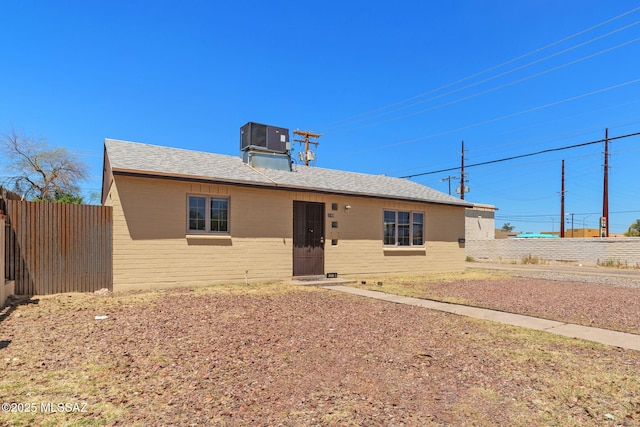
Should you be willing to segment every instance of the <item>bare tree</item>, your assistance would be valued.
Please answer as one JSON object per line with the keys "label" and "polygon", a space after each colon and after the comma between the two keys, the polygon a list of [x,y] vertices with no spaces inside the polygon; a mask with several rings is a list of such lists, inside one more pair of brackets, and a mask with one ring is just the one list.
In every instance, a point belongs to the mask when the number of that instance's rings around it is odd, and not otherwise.
{"label": "bare tree", "polygon": [[21,195],[23,199],[47,201],[53,202],[65,196],[76,196],[81,192],[77,184],[88,177],[87,166],[66,149],[62,147],[50,148],[44,139],[36,139],[32,137],[27,137],[14,129],[10,130],[0,135],[0,150],[4,155],[4,161],[9,177],[6,181],[12,185],[14,191]]}

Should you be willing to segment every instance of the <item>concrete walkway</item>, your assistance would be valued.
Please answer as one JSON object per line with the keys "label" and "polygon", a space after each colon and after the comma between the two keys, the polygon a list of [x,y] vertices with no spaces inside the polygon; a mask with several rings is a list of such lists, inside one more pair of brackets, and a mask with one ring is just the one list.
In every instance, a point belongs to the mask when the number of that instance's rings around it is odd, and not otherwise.
{"label": "concrete walkway", "polygon": [[396,295],[339,285],[319,286],[325,289],[347,293],[395,303],[412,305],[459,315],[543,331],[572,338],[577,338],[617,347],[640,351],[640,335],[625,333],[598,328],[590,327],[510,313],[480,308]]}

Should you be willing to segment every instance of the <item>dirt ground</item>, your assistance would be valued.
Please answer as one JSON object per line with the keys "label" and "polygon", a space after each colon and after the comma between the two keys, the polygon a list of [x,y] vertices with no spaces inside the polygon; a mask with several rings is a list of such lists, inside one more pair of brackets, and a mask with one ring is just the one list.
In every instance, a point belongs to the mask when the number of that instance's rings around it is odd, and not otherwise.
{"label": "dirt ground", "polygon": [[[427,280],[417,280],[413,277],[395,279],[391,278],[376,278],[368,280],[364,286],[358,281],[355,286],[384,292],[456,303],[578,324],[636,334],[640,334],[640,275],[632,278],[617,278],[612,276],[574,275],[560,274],[551,270],[547,272],[522,271],[506,272],[488,272],[481,270],[473,270],[461,276],[434,276]],[[378,287],[379,280],[384,284]]]}
{"label": "dirt ground", "polygon": [[[9,411],[0,413],[0,425],[77,425],[382,426],[481,426],[510,425],[589,426],[640,425],[640,352],[627,351],[543,333],[309,287],[269,284],[101,296],[76,294],[44,297],[5,310],[0,317],[0,397]],[[536,284],[561,287],[565,299],[572,299],[562,283]],[[84,404],[76,409],[59,403]],[[525,291],[521,300],[531,299]]]}

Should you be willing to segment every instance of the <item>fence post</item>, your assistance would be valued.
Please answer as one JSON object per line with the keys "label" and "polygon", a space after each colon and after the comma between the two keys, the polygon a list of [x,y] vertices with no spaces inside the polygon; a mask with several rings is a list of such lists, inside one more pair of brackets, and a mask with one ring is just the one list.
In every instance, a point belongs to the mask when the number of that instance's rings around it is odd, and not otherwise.
{"label": "fence post", "polygon": [[5,229],[6,217],[1,209],[0,212],[0,308],[5,306],[6,299],[8,296],[5,292],[6,285],[5,284],[5,240],[6,236]]}

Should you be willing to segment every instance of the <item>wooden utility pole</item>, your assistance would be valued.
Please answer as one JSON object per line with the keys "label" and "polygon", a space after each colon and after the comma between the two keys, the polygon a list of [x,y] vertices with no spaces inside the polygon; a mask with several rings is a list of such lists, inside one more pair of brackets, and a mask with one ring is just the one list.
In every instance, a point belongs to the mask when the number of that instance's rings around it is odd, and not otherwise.
{"label": "wooden utility pole", "polygon": [[561,186],[561,210],[560,217],[561,215],[560,222],[560,237],[563,238],[565,237],[565,227],[564,225],[565,219],[565,165],[564,160],[562,160]]}
{"label": "wooden utility pole", "polygon": [[304,139],[294,139],[295,142],[303,143],[305,147],[304,154],[304,158],[305,164],[307,167],[311,159],[312,153],[309,149],[309,145],[312,144],[317,146],[319,144],[317,139],[323,135],[306,131],[295,130],[293,133],[303,138]]}
{"label": "wooden utility pole", "polygon": [[465,188],[465,184],[466,180],[464,166],[465,168],[465,156],[464,141],[462,141],[462,147],[461,145],[462,150],[461,155],[461,164],[460,185],[460,199],[464,201]]}
{"label": "wooden utility pole", "polygon": [[600,223],[600,237],[609,237],[609,224],[608,191],[608,170],[609,146],[608,127],[605,131],[605,140],[604,163],[604,172],[603,195],[603,204],[602,217]]}
{"label": "wooden utility pole", "polygon": [[451,195],[451,180],[457,178],[454,176],[449,176],[445,178],[440,179],[442,180],[440,181],[448,181],[448,194]]}

